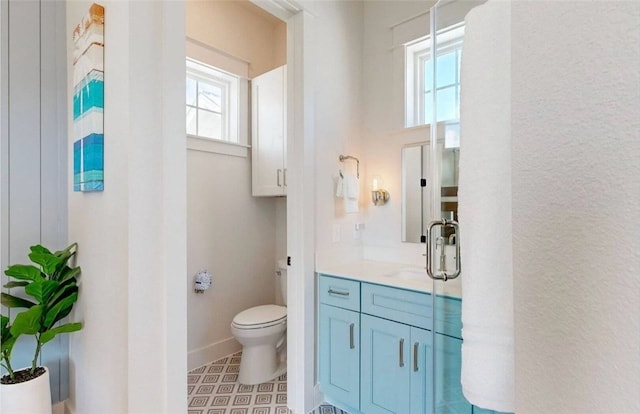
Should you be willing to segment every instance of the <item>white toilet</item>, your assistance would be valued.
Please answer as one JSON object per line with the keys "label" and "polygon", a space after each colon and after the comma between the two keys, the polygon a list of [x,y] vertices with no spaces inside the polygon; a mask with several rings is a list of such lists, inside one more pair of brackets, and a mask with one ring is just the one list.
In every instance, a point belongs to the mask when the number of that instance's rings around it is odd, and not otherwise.
{"label": "white toilet", "polygon": [[[271,380],[286,372],[286,334],[287,312],[286,306],[269,305],[262,305],[247,309],[237,314],[234,318],[231,325],[231,332],[239,343],[243,345],[242,355],[238,380],[242,384],[250,385],[263,383]],[[278,260],[276,273],[279,277],[283,301],[286,305],[287,278],[286,261]]]}

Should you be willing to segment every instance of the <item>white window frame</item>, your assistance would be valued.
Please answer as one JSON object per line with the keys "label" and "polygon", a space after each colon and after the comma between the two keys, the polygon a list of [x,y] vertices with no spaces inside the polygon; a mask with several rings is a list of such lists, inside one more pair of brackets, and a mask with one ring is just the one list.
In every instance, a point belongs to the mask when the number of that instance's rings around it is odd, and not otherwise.
{"label": "white window frame", "polygon": [[[405,44],[405,127],[407,128],[425,125],[425,102],[424,100],[425,90],[424,80],[425,64],[431,60],[431,39],[429,35]],[[438,56],[449,53],[453,50],[460,49],[462,45],[462,40],[464,36],[464,22],[441,30],[437,34],[438,46]],[[459,92],[459,78],[456,87]]]}
{"label": "white window frame", "polygon": [[[222,127],[222,135],[220,139],[203,136],[196,134],[187,134],[187,137],[239,145],[246,145],[246,143],[240,142],[240,130],[239,126],[240,120],[240,78],[237,76],[224,71],[191,58],[186,58],[186,77],[188,77],[220,87],[222,91],[221,104],[220,110]],[[185,102],[187,107],[196,108],[196,118],[199,109],[215,112],[204,108],[200,108],[196,105],[191,105]]]}

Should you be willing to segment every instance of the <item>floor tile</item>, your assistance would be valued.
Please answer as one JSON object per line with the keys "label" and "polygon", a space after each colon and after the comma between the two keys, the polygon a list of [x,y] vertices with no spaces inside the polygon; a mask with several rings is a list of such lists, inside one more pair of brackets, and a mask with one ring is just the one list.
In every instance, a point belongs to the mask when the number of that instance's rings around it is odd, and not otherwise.
{"label": "floor tile", "polygon": [[[191,371],[187,374],[188,392],[188,414],[290,414],[287,405],[287,376],[284,374],[270,382],[256,385],[245,385],[237,383],[241,358],[241,351]],[[349,414],[330,405],[321,405],[309,414]]]}

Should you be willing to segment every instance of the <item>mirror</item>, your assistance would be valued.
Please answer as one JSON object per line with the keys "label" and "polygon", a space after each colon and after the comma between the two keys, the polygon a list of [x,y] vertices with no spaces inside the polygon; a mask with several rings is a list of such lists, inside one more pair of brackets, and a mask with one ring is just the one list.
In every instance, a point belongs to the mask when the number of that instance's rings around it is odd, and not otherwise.
{"label": "mirror", "polygon": [[[426,233],[425,229],[430,217],[433,217],[430,210],[432,193],[429,176],[430,172],[430,146],[429,142],[408,145],[402,148],[402,189],[401,226],[403,242],[418,243],[422,242],[421,238]],[[439,123],[438,130],[442,129],[443,137],[438,140],[438,154],[442,158],[439,163],[441,167],[440,174],[440,194],[436,204],[441,206],[441,218],[458,220],[458,202],[457,198],[458,184],[459,140],[454,138],[459,137],[459,123]]]}

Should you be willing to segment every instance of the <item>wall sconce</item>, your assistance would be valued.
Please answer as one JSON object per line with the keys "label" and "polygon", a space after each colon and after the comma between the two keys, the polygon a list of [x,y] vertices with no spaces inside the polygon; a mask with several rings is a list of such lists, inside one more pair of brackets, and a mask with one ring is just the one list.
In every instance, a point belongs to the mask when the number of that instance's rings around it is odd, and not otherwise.
{"label": "wall sconce", "polygon": [[378,206],[386,204],[390,197],[389,193],[385,189],[380,188],[383,184],[383,180],[378,176],[374,176],[372,179],[372,200],[374,205]]}

